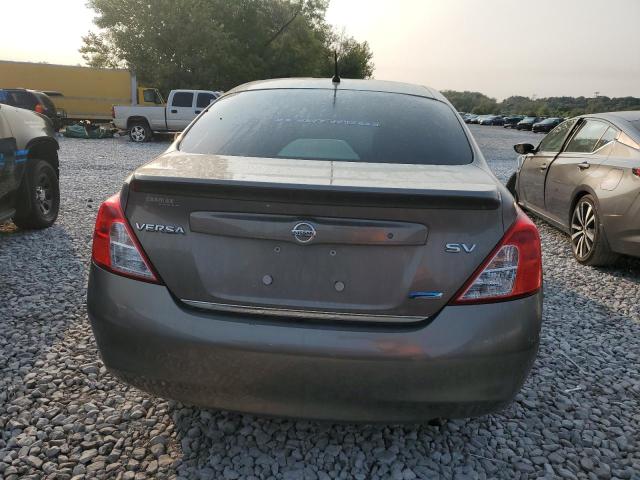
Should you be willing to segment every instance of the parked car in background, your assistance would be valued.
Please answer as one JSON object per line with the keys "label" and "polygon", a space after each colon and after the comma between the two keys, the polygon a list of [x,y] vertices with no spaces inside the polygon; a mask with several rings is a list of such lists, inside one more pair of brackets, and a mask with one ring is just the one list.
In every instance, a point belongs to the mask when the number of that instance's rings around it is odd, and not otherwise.
{"label": "parked car in background", "polygon": [[534,123],[536,123],[544,119],[540,117],[527,116],[516,124],[517,131],[518,130],[531,130]]}
{"label": "parked car in background", "polygon": [[517,171],[510,179],[508,185],[519,204],[569,234],[574,256],[579,263],[596,266],[612,264],[620,253],[640,257],[640,110],[587,115],[564,121],[547,134],[536,148],[529,144],[519,144],[514,147],[521,155]]}
{"label": "parked car in background", "polygon": [[155,132],[161,133],[182,131],[200,113],[212,102],[221,95],[215,91],[193,90],[171,90],[166,106],[113,106],[113,122],[116,127],[122,130],[127,130],[132,141],[137,142],[145,142],[150,140]]}
{"label": "parked car in background", "polygon": [[532,125],[532,132],[536,132],[547,133],[561,123],[565,119],[558,117],[550,117],[537,122]]}
{"label": "parked car in background", "polygon": [[518,123],[525,118],[521,115],[510,115],[512,116],[508,116],[504,117],[504,121],[503,126],[505,128],[515,128]]}
{"label": "parked car in background", "polygon": [[472,124],[478,124],[488,115],[477,115],[469,122]]}
{"label": "parked car in background", "polygon": [[500,115],[487,115],[478,123],[482,125],[502,126],[504,122],[503,117]]}
{"label": "parked car in background", "polygon": [[19,228],[44,228],[53,224],[57,218],[59,207],[59,168],[57,152],[59,148],[51,122],[40,114],[5,104],[0,104],[0,223],[11,219]]}
{"label": "parked car in background", "polygon": [[6,89],[0,89],[0,103],[1,103],[24,109],[30,110],[45,116],[51,120],[53,128],[57,131],[61,126],[61,120],[56,107],[52,100],[45,93],[38,91],[19,88],[8,88]]}
{"label": "parked car in background", "polygon": [[477,117],[477,115],[469,113],[464,116],[464,120],[466,124],[474,123],[474,121]]}
{"label": "parked car in background", "polygon": [[481,415],[506,406],[522,386],[536,357],[541,323],[542,285],[540,241],[536,228],[493,174],[450,103],[440,93],[422,86],[372,80],[284,79],[249,83],[231,90],[199,116],[164,154],[133,172],[119,193],[102,204],[97,216],[88,293],[88,312],[104,365],[119,378],[148,391],[198,405],[272,415],[351,421],[400,422]]}

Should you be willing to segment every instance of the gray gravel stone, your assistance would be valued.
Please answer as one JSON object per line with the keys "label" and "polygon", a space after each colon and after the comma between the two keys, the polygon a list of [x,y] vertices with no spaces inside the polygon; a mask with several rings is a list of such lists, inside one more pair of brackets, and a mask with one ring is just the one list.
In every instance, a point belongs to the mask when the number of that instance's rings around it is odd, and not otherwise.
{"label": "gray gravel stone", "polygon": [[36,456],[30,455],[25,460],[26,463],[36,469],[40,469],[43,464],[43,460],[42,460]]}

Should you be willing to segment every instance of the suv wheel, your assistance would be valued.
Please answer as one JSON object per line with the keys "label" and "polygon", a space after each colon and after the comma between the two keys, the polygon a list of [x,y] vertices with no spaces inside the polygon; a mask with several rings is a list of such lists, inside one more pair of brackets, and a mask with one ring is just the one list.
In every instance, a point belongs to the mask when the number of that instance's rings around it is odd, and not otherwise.
{"label": "suv wheel", "polygon": [[572,214],[570,232],[573,255],[579,263],[591,266],[606,266],[615,262],[617,255],[611,251],[602,227],[594,198],[590,195],[585,195],[579,199],[575,206]]}
{"label": "suv wheel", "polygon": [[134,142],[140,143],[149,141],[151,139],[152,133],[148,125],[144,122],[136,122],[132,123],[129,129],[129,133],[130,139]]}
{"label": "suv wheel", "polygon": [[41,160],[30,160],[23,181],[18,192],[17,207],[13,222],[19,227],[25,229],[41,229],[51,226],[57,218],[59,210],[60,199],[58,178],[54,169],[48,162]]}

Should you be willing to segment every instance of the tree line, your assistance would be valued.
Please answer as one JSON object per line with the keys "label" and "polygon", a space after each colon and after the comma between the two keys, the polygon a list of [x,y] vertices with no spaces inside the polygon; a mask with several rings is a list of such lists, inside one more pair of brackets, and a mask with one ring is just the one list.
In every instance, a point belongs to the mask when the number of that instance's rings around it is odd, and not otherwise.
{"label": "tree line", "polygon": [[88,65],[96,67],[127,68],[135,71],[141,83],[158,87],[165,92],[174,88],[183,88],[225,90],[248,81],[267,78],[303,76],[332,77],[334,70],[333,52],[338,51],[341,75],[347,78],[370,78],[373,73],[372,53],[367,42],[359,42],[342,32],[336,31],[324,19],[330,0],[90,0],[88,4],[97,14],[94,22],[100,30],[86,34],[80,51]]}
{"label": "tree line", "polygon": [[521,114],[535,116],[547,116],[570,117],[590,113],[630,110],[640,110],[640,98],[632,97],[622,97],[612,98],[605,96],[600,96],[591,98],[585,97],[558,97],[538,98],[534,99],[522,96],[511,96],[499,102],[479,92],[444,90],[443,94],[454,106],[457,110],[477,114]]}

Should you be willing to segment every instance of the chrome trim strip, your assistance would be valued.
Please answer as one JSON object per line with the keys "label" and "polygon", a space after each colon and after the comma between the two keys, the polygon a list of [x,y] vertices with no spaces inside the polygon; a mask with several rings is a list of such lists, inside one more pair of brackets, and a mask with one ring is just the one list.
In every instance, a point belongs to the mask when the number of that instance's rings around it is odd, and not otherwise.
{"label": "chrome trim strip", "polygon": [[425,320],[429,318],[428,316],[410,316],[367,314],[305,310],[284,309],[269,307],[263,307],[245,306],[181,299],[182,302],[193,307],[208,310],[231,313],[301,318],[306,319],[338,320],[343,321],[376,322],[411,323]]}

